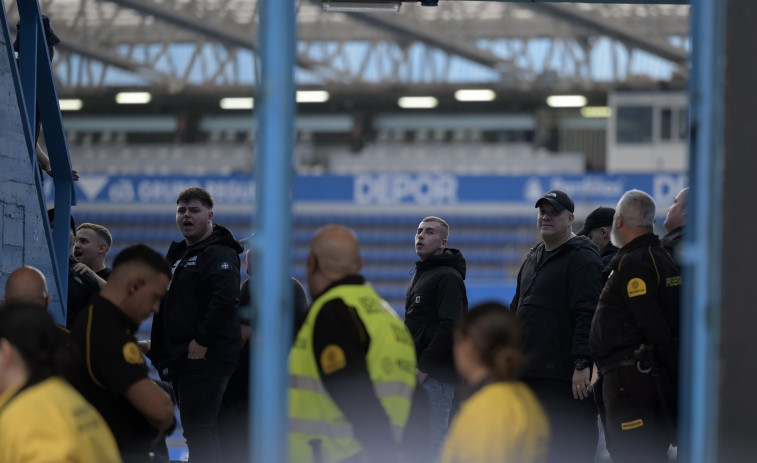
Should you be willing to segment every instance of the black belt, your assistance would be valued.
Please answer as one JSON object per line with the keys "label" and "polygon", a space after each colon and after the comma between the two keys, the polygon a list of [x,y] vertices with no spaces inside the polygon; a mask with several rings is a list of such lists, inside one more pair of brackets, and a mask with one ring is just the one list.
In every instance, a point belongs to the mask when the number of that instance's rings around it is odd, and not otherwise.
{"label": "black belt", "polygon": [[637,361],[633,359],[625,359],[618,361],[614,362],[604,365],[602,365],[599,369],[600,374],[605,375],[610,372],[618,368],[628,366],[637,366]]}

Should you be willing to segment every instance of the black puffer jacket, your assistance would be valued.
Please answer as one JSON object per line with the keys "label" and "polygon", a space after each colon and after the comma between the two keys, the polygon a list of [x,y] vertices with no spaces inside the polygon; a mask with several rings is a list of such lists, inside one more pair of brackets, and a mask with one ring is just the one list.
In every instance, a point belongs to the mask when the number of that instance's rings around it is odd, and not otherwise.
{"label": "black puffer jacket", "polygon": [[239,301],[240,275],[240,263],[239,254],[244,250],[225,227],[214,225],[212,234],[205,240],[188,247],[185,241],[173,242],[167,254],[167,260],[174,268],[170,285],[162,303],[160,313],[155,315],[152,328],[152,346],[150,357],[154,364],[162,368],[187,355],[187,345],[194,339],[199,344],[208,348],[206,356],[226,363],[237,363],[241,337],[237,309]]}
{"label": "black puffer jacket", "polygon": [[581,358],[590,359],[589,344],[589,333],[592,320],[602,287],[601,273],[603,266],[596,246],[586,236],[576,236],[565,243],[553,254],[540,264],[545,248],[543,243],[539,243],[527,256],[518,275],[516,293],[510,306],[523,326],[523,349],[527,362],[522,377],[554,379],[571,382],[574,369],[574,360]]}
{"label": "black puffer jacket", "polygon": [[422,261],[416,261],[416,272],[407,290],[405,310],[405,323],[414,338],[419,369],[440,381],[457,382],[452,351],[454,322],[468,309],[467,294],[464,282],[466,271],[466,263],[461,251],[446,247],[441,254],[433,255]]}

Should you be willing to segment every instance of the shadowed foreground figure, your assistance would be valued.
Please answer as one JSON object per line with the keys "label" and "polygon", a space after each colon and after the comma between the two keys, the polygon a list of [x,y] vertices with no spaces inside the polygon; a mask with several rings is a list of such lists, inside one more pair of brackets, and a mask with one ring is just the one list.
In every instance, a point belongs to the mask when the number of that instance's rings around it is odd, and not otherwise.
{"label": "shadowed foreground figure", "polygon": [[363,263],[355,233],[345,227],[333,225],[321,228],[311,242],[307,263],[308,288],[314,301],[298,334],[289,356],[289,439],[290,461],[298,463],[373,462],[401,462],[400,442],[411,410],[411,399],[415,385],[415,352],[411,336],[394,310],[374,292],[359,273]]}
{"label": "shadowed foreground figure", "polygon": [[11,305],[0,308],[0,463],[84,462],[113,463],[121,462],[114,437],[103,418],[61,375],[65,371],[70,371],[62,344],[64,334],[56,326],[47,311],[35,305]]}
{"label": "shadowed foreground figure", "polygon": [[48,308],[50,301],[46,280],[41,271],[34,267],[30,266],[25,266],[16,270],[10,274],[6,283],[4,298],[4,305],[20,304],[33,305],[44,309]]}
{"label": "shadowed foreground figure", "polygon": [[440,463],[538,463],[546,461],[548,449],[549,427],[547,417],[538,400],[529,387],[515,378],[523,361],[520,351],[520,331],[517,321],[504,305],[494,303],[486,303],[473,308],[456,324],[454,351],[457,370],[471,389],[472,396],[464,402],[459,413],[453,422],[441,455]]}

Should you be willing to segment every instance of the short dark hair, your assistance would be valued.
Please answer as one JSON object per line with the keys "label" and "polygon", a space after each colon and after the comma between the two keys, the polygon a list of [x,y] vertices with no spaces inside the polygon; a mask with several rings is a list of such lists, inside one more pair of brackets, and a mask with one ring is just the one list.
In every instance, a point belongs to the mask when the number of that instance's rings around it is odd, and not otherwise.
{"label": "short dark hair", "polygon": [[[49,222],[52,228],[54,225],[55,212],[54,208],[52,208],[47,210],[47,214]],[[73,216],[71,216],[70,219],[70,227],[71,231],[75,236],[76,232],[76,225]]]}
{"label": "short dark hair", "polygon": [[189,202],[196,199],[200,201],[205,206],[212,210],[214,205],[214,202],[212,197],[208,191],[202,188],[196,187],[191,187],[182,191],[179,195],[176,203],[177,205],[183,202]]}
{"label": "short dark hair", "polygon": [[165,275],[171,278],[171,267],[164,257],[148,246],[143,244],[137,244],[123,249],[115,258],[113,262],[113,270],[128,262],[136,261],[144,263],[157,272]]}
{"label": "short dark hair", "polygon": [[70,370],[71,362],[70,352],[64,348],[65,336],[64,332],[56,326],[52,318],[45,308],[35,305],[20,303],[13,303],[0,308],[0,339],[5,339],[18,350],[25,363],[30,376],[27,384],[34,384],[44,380],[51,376],[63,374]]}
{"label": "short dark hair", "polygon": [[470,338],[473,342],[479,359],[490,371],[495,380],[503,381],[513,379],[522,366],[523,360],[520,350],[521,331],[520,326],[513,313],[505,306],[496,302],[486,302],[477,305],[459,319],[455,329],[456,335]]}

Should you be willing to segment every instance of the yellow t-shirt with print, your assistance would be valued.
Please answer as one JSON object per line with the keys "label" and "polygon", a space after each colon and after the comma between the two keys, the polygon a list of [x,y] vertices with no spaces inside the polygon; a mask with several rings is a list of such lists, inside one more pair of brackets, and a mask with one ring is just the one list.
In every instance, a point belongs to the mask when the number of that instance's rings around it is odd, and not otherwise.
{"label": "yellow t-shirt with print", "polygon": [[122,461],[113,435],[101,415],[71,386],[64,380],[58,377],[51,377],[16,394],[17,388],[6,390],[0,397],[0,463],[118,463]]}
{"label": "yellow t-shirt with print", "polygon": [[518,381],[495,383],[485,386],[463,404],[459,413],[452,423],[438,463],[541,463],[545,461],[548,453],[549,425],[545,412],[534,394],[527,385]]}

